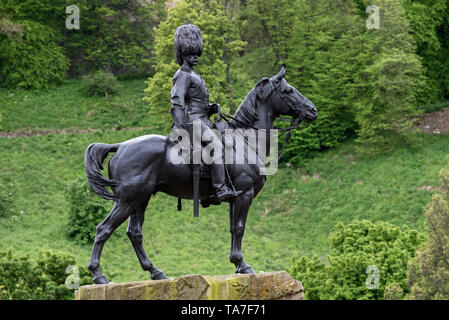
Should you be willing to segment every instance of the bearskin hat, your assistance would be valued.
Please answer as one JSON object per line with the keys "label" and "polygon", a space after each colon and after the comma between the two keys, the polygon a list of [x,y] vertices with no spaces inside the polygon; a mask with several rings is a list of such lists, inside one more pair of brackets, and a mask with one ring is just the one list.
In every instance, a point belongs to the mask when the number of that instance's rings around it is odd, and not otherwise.
{"label": "bearskin hat", "polygon": [[174,38],[174,42],[175,46],[177,63],[182,66],[183,62],[182,55],[186,55],[195,54],[201,56],[203,48],[202,37],[201,30],[197,26],[190,24],[179,26],[176,30]]}

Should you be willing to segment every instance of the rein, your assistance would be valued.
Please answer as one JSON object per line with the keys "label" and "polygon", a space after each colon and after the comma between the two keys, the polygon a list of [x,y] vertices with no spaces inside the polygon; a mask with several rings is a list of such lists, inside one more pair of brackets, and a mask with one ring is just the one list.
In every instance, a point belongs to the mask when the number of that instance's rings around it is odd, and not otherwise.
{"label": "rein", "polygon": [[[290,126],[285,128],[279,128],[275,127],[273,128],[282,131],[281,135],[285,135],[284,140],[281,151],[278,156],[275,163],[276,164],[278,163],[284,153],[287,144],[291,137],[292,131],[302,125],[302,119],[299,117],[291,119],[283,118],[279,118],[279,120],[284,121],[290,121]],[[245,127],[252,128],[250,129],[259,130],[251,124],[245,121],[236,118],[224,112],[219,107],[217,114],[219,119],[223,118],[226,122],[230,124],[229,118],[241,124]],[[271,92],[277,91],[281,97],[284,101],[290,105],[290,103],[283,98],[283,93],[278,91],[278,85],[274,85],[270,78],[269,82],[271,87]],[[271,164],[269,161],[267,164]]]}
{"label": "rein", "polygon": [[[302,125],[302,122],[299,117],[291,120],[291,126],[287,128],[276,128],[277,130],[286,131],[281,134],[285,134],[284,142],[281,151],[278,156],[278,157],[275,162],[275,164],[277,164],[282,156],[285,150],[286,146],[288,142],[291,137],[291,132]],[[283,121],[290,121],[287,119],[280,119]],[[269,161],[267,164],[271,164]]]}
{"label": "rein", "polygon": [[[275,127],[275,129],[282,131],[281,135],[285,135],[284,140],[284,142],[281,151],[278,156],[276,160],[275,164],[277,164],[282,156],[285,150],[286,146],[288,142],[291,137],[291,132],[302,125],[302,121],[299,117],[298,118],[290,119],[284,118],[280,118],[281,121],[290,121],[291,125],[288,127],[283,128],[279,128]],[[230,122],[229,118],[238,122],[242,124],[247,127],[249,127],[255,130],[259,130],[250,124],[247,123],[227,114],[220,110],[218,114],[228,123],[230,123]],[[267,164],[271,164],[269,161]]]}
{"label": "rein", "polygon": [[[278,156],[275,163],[276,165],[284,153],[287,144],[291,136],[291,132],[302,125],[302,121],[300,117],[295,118],[291,119],[284,118],[280,118],[281,121],[286,121],[286,122],[290,121],[290,127],[279,128],[275,127],[273,128],[282,131],[281,135],[285,135],[283,145],[281,151]],[[229,119],[231,119],[243,125],[243,126],[251,128],[255,130],[259,130],[251,124],[236,118],[232,116],[225,113],[219,108],[217,113],[218,115],[218,119],[223,118],[227,123],[231,123]],[[273,91],[271,92],[278,91],[278,86],[273,84],[271,80],[269,80],[270,85]],[[282,99],[289,104],[283,97],[283,93],[279,93]],[[267,164],[271,164],[269,161]]]}

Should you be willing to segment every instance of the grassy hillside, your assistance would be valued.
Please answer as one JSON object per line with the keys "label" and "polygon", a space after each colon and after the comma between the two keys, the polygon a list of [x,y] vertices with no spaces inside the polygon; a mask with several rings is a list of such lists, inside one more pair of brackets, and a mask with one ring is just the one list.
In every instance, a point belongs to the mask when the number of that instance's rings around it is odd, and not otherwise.
{"label": "grassy hillside", "polygon": [[0,123],[0,131],[17,131],[32,132],[38,130],[87,129],[89,128],[100,129],[149,126],[150,122],[154,125],[156,119],[149,120],[147,113],[149,108],[142,100],[145,81],[141,79],[136,80],[120,81],[123,86],[121,94],[112,95],[108,101],[103,97],[99,96],[87,97],[82,94],[82,80],[75,79],[53,89],[33,91],[18,89],[8,89],[0,88],[0,111],[3,117]]}
{"label": "grassy hillside", "polygon": [[[293,254],[324,256],[327,252],[327,236],[338,221],[347,222],[363,218],[388,221],[396,225],[406,225],[421,230],[423,226],[423,210],[439,182],[438,172],[447,164],[449,137],[445,135],[420,135],[415,150],[402,148],[391,154],[372,159],[357,157],[350,143],[308,161],[303,168],[282,168],[276,175],[269,178],[263,190],[251,208],[243,244],[243,255],[256,271],[270,271],[288,268]],[[12,216],[0,220],[0,251],[10,247],[33,256],[42,249],[61,250],[75,255],[79,264],[87,267],[91,246],[80,246],[67,238],[64,230],[68,215],[68,204],[64,195],[66,184],[76,178],[84,175],[83,160],[85,148],[92,142],[116,143],[139,135],[158,132],[157,128],[144,129],[57,134],[10,139],[0,138],[0,183],[10,186],[14,196],[15,210]],[[216,274],[234,273],[234,266],[228,262],[230,236],[229,231],[227,209],[225,205],[200,210],[200,219],[192,219],[192,201],[183,201],[183,212],[176,212],[177,199],[159,193],[150,202],[144,226],[144,245],[152,261],[169,276],[178,276],[189,273]],[[4,124],[8,130],[51,128],[82,128],[109,127],[116,113],[111,110],[104,118],[99,113],[92,120],[87,113],[72,110],[65,124],[59,122],[60,114],[56,114],[57,106],[68,111],[77,105],[67,102],[80,97],[75,88],[80,85],[76,82],[40,94],[29,94],[29,99],[35,101],[37,110],[33,110],[33,104],[23,103],[25,92],[20,92],[22,99],[17,110],[7,104],[8,111]],[[126,222],[111,238],[103,250],[102,267],[106,274],[116,273],[113,282],[147,279],[148,275],[142,271],[129,241],[125,234]],[[140,126],[146,117],[144,106],[137,103],[124,126]],[[125,85],[129,93],[134,86],[137,94],[144,81],[131,81]],[[43,101],[55,112],[43,112]],[[9,99],[10,92],[1,91],[0,98]],[[125,94],[115,99],[132,99],[132,94]],[[87,102],[81,100],[82,110]]]}

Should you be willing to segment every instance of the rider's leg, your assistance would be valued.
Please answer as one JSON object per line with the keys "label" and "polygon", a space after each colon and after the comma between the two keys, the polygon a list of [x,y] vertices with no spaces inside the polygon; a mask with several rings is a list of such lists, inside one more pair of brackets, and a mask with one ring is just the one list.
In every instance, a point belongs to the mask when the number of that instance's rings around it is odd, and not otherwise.
{"label": "rider's leg", "polygon": [[215,144],[213,149],[221,155],[221,159],[217,159],[210,166],[212,184],[216,191],[216,195],[215,196],[219,202],[231,199],[237,196],[241,192],[236,192],[227,186],[226,182],[224,162],[223,159],[223,146],[222,144],[210,128],[202,123],[201,130],[202,128],[202,136],[213,137],[215,138],[211,142],[206,140],[206,144],[211,143]]}

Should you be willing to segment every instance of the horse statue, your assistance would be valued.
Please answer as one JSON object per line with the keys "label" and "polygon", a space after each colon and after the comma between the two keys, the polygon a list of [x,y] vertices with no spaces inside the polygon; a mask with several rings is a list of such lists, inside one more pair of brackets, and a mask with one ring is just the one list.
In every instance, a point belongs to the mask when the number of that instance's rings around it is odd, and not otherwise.
{"label": "horse statue", "polygon": [[[104,245],[116,228],[129,218],[127,233],[143,270],[149,271],[153,280],[167,279],[166,275],[151,262],[142,245],[143,236],[142,231],[145,212],[152,195],[161,192],[180,199],[193,199],[192,174],[192,164],[172,164],[169,155],[175,144],[168,140],[166,136],[151,134],[115,144],[94,143],[88,146],[85,155],[85,169],[88,182],[93,191],[104,199],[113,200],[114,204],[110,214],[96,227],[96,235],[88,267],[93,274],[93,283],[98,284],[108,284],[108,280],[102,273],[100,267],[100,257]],[[275,118],[283,115],[290,116],[297,120],[311,122],[317,118],[317,111],[313,103],[285,81],[285,67],[278,74],[270,78],[262,78],[245,98],[230,121],[223,122],[227,128],[253,128],[263,130],[273,130]],[[242,191],[236,198],[229,202],[230,229],[231,237],[230,261],[236,266],[235,272],[243,274],[255,273],[251,266],[244,261],[241,248],[248,212],[253,200],[261,190],[266,180],[266,175],[260,174],[259,164],[226,164],[229,176],[235,188]],[[214,191],[209,180],[201,178],[199,195],[200,199],[207,199]],[[108,162],[108,178],[102,175],[103,163],[110,152],[115,152]],[[106,187],[111,187],[112,193],[108,191]]]}

